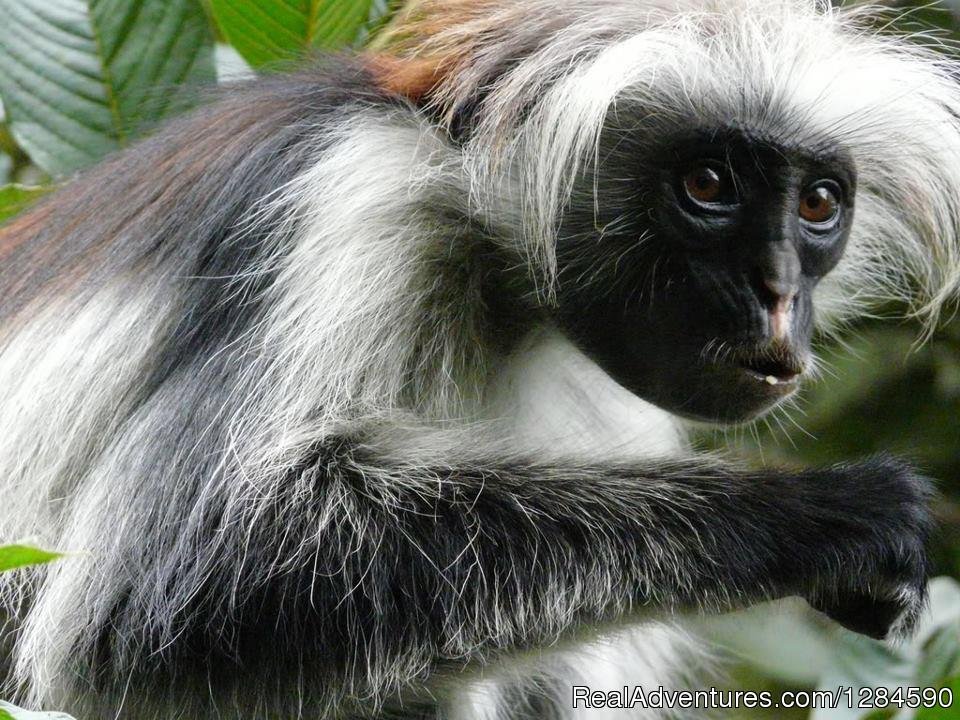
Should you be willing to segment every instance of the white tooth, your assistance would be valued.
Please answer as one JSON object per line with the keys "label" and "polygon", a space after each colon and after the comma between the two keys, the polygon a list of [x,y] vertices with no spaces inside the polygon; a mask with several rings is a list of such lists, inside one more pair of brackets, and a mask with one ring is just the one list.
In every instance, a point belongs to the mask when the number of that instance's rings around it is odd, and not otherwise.
{"label": "white tooth", "polygon": [[776,377],[771,375],[765,376],[765,380],[768,384],[773,385],[777,385],[778,381]]}

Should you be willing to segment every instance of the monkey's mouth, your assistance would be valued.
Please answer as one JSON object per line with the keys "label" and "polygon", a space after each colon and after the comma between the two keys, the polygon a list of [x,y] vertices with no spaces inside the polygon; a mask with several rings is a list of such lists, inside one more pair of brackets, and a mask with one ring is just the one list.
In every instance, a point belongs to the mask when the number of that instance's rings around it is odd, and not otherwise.
{"label": "monkey's mouth", "polygon": [[737,359],[737,365],[751,377],[772,387],[784,386],[783,389],[791,388],[796,385],[804,371],[804,364],[794,351],[780,346],[775,346],[758,352],[743,355]]}

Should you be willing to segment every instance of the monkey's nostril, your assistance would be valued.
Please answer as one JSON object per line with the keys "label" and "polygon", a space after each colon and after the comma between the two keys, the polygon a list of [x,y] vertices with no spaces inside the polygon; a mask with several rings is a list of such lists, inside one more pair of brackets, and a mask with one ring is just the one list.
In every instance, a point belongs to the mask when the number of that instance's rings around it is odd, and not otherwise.
{"label": "monkey's nostril", "polygon": [[764,278],[763,285],[775,301],[784,298],[792,298],[796,292],[796,288],[792,283],[778,279]]}
{"label": "monkey's nostril", "polygon": [[794,307],[797,296],[797,286],[793,283],[777,279],[763,279],[759,294],[761,303],[771,312],[789,312]]}

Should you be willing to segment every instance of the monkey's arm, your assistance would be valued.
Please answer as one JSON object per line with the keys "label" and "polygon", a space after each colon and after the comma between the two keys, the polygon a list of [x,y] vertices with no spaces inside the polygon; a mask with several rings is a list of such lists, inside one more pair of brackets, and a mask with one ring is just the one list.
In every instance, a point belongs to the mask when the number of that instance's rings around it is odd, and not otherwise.
{"label": "monkey's arm", "polygon": [[927,568],[924,545],[928,529],[928,483],[899,461],[882,459],[795,474],[776,472],[745,473],[701,462],[589,465],[480,461],[430,465],[390,465],[369,450],[340,443],[319,448],[285,484],[282,517],[296,520],[284,529],[282,546],[257,550],[265,557],[275,556],[289,571],[258,579],[256,563],[248,563],[246,587],[269,595],[298,637],[314,637],[324,659],[352,672],[369,663],[378,678],[437,659],[476,659],[495,652],[545,643],[588,623],[613,622],[644,609],[730,608],[777,596],[802,595],[858,631],[878,636],[912,625],[923,601]]}

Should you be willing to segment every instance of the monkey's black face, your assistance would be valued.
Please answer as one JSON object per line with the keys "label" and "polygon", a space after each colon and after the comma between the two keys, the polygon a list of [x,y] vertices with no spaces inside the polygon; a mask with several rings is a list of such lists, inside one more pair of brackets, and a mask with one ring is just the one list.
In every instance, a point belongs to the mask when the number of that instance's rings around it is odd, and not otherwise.
{"label": "monkey's black face", "polygon": [[598,177],[589,179],[597,194],[597,203],[575,198],[562,230],[558,248],[560,271],[560,322],[615,379],[639,396],[669,410],[691,418],[725,422],[746,421],[764,412],[796,390],[809,366],[813,318],[812,293],[818,281],[836,265],[842,255],[852,221],[855,178],[852,164],[840,151],[792,147],[758,139],[740,130],[677,136],[642,165],[628,159],[622,135],[602,152]]}

